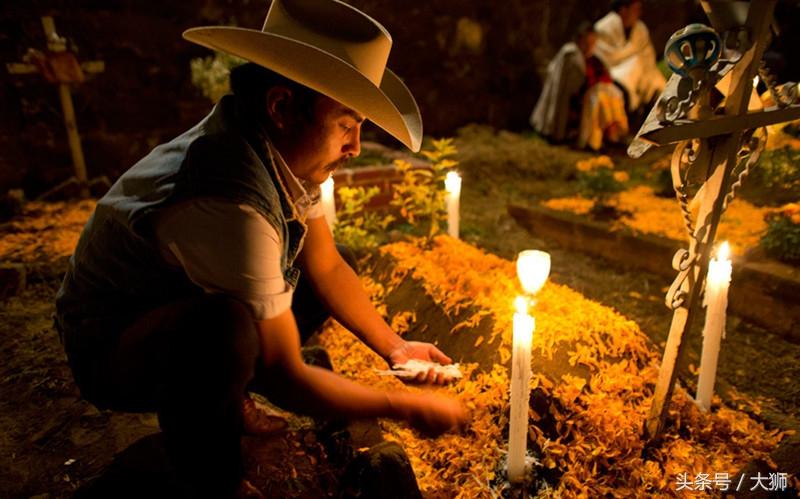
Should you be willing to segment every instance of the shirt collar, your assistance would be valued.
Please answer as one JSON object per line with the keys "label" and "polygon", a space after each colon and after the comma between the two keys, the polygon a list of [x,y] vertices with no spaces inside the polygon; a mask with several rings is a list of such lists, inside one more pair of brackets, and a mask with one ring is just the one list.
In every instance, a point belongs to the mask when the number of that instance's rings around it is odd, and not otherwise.
{"label": "shirt collar", "polygon": [[319,186],[313,183],[305,181],[296,177],[278,150],[269,139],[267,143],[290,201],[297,211],[304,212],[312,204],[319,200],[321,194]]}

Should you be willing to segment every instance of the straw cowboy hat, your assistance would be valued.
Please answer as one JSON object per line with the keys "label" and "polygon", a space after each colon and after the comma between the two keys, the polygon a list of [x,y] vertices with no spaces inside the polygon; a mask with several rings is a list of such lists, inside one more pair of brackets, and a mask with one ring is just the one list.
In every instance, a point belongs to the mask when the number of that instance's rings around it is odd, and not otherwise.
{"label": "straw cowboy hat", "polygon": [[414,151],[419,151],[422,135],[422,123],[419,109],[409,90],[395,74],[385,67],[393,40],[384,27],[362,12],[338,0],[273,0],[262,29],[256,30],[233,27],[217,26],[192,28],[182,33],[185,39],[206,47],[226,52],[270,69],[336,100],[362,114]]}

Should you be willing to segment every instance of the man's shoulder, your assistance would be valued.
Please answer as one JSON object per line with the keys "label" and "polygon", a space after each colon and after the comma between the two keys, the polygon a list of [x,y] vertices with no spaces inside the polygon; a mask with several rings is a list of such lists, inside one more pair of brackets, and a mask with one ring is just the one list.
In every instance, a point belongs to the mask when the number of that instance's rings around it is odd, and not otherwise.
{"label": "man's shoulder", "polygon": [[622,28],[622,24],[621,17],[616,12],[612,10],[604,16],[597,21],[596,21],[594,26],[596,31],[601,32],[605,32]]}

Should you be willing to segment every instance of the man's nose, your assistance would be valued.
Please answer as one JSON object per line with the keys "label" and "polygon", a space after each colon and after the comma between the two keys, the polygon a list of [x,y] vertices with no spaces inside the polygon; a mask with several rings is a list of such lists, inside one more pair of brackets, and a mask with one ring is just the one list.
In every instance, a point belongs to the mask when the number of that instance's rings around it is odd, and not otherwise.
{"label": "man's nose", "polygon": [[343,148],[345,153],[351,157],[356,157],[360,155],[360,125],[350,134],[350,138]]}

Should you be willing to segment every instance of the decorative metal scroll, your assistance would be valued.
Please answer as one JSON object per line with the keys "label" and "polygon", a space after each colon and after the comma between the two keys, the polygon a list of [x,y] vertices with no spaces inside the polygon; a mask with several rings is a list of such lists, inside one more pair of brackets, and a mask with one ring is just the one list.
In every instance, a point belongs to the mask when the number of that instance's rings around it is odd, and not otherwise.
{"label": "decorative metal scroll", "polygon": [[[645,431],[646,437],[653,439],[661,433],[676,378],[676,369],[685,343],[683,339],[697,315],[710,254],[720,217],[735,197],[744,180],[757,161],[766,144],[767,125],[800,118],[797,84],[778,85],[761,60],[764,48],[768,45],[776,0],[753,0],[748,2],[701,1],[713,27],[694,24],[676,32],[667,43],[664,56],[674,73],[628,151],[630,156],[639,157],[652,146],[676,144],[671,163],[671,174],[675,193],[689,238],[689,247],[676,251],[671,265],[678,273],[665,298],[666,305],[673,311],[673,318]],[[764,81],[776,105],[764,110],[747,110],[752,91],[751,81],[756,74]],[[720,106],[718,97],[725,98],[724,105]],[[699,205],[698,216],[693,210]]]}

